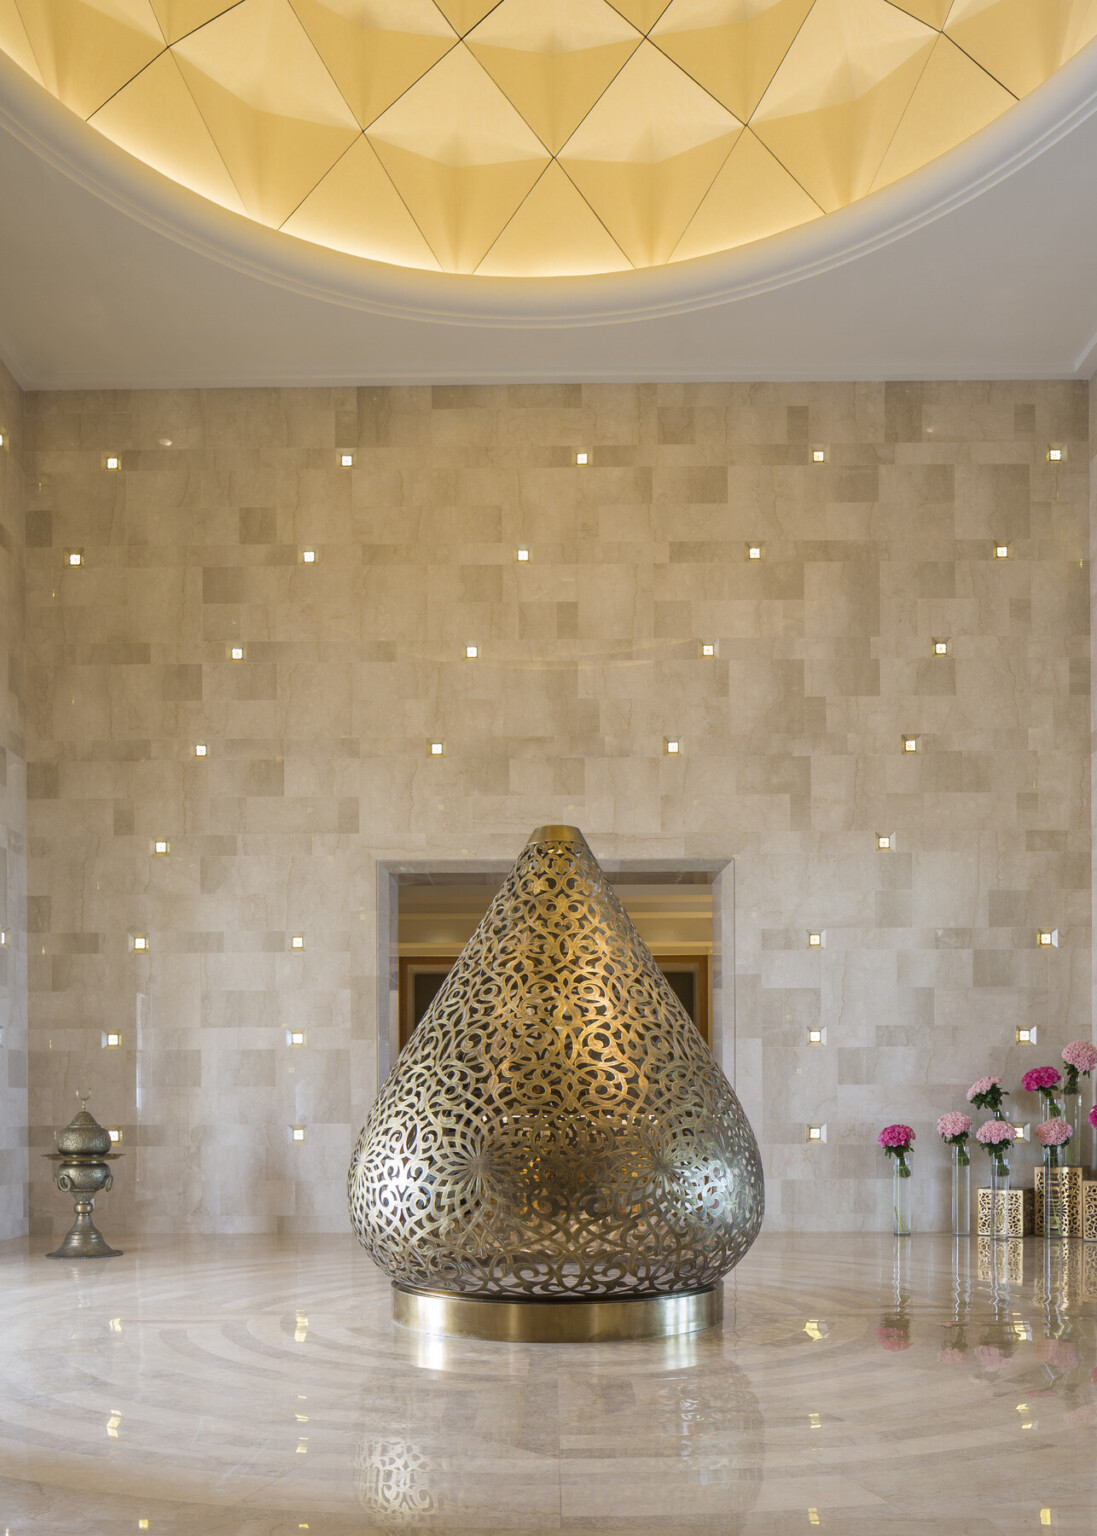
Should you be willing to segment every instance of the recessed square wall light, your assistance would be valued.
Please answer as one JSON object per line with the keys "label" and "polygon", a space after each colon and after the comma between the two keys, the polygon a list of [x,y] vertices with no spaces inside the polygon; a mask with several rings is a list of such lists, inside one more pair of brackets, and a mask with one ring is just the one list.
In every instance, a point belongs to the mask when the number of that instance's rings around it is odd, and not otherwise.
{"label": "recessed square wall light", "polygon": [[1049,462],[1056,463],[1062,462],[1065,456],[1064,450],[1061,446],[1053,445],[1049,445],[1047,452],[1047,458]]}
{"label": "recessed square wall light", "polygon": [[108,1133],[112,1144],[117,1144],[123,1141],[123,1130],[119,1127],[108,1127]]}
{"label": "recessed square wall light", "polygon": [[1016,1030],[1016,1043],[1021,1044],[1036,1044],[1038,1032],[1037,1026],[1019,1026]]}
{"label": "recessed square wall light", "polygon": [[194,755],[198,758],[205,758],[208,754],[208,748],[207,743],[199,742],[194,745]]}
{"label": "recessed square wall light", "polygon": [[6,947],[8,942],[8,934],[6,930],[0,930],[0,947]]}
{"label": "recessed square wall light", "polygon": [[228,653],[230,660],[238,662],[244,660],[246,656],[246,649],[243,645],[235,644],[229,646]]}
{"label": "recessed square wall light", "polygon": [[349,451],[341,451],[339,455],[339,461],[340,467],[348,468],[354,466],[355,462],[355,456],[353,452]]}
{"label": "recessed square wall light", "polygon": [[932,648],[934,656],[945,656],[949,654],[950,641],[946,638],[938,638],[934,639]]}
{"label": "recessed square wall light", "polygon": [[700,653],[703,658],[711,658],[716,656],[717,650],[715,642],[701,642],[700,647]]}
{"label": "recessed square wall light", "polygon": [[1058,930],[1037,930],[1037,945],[1042,948],[1051,947],[1058,947],[1059,937]]}
{"label": "recessed square wall light", "polygon": [[809,948],[820,948],[825,947],[825,938],[824,931],[809,931],[807,937],[807,943]]}
{"label": "recessed square wall light", "polygon": [[0,430],[0,448],[3,448],[7,446],[7,434]]}
{"label": "recessed square wall light", "polygon": [[918,749],[918,742],[916,737],[908,735],[904,735],[902,739],[902,748],[903,752],[909,754],[916,753]]}
{"label": "recessed square wall light", "polygon": [[65,550],[65,564],[69,567],[80,567],[84,565],[84,550],[81,548],[70,548]]}
{"label": "recessed square wall light", "polygon": [[306,1032],[298,1030],[286,1030],[286,1045],[292,1047],[304,1047],[306,1044]]}
{"label": "recessed square wall light", "polygon": [[588,449],[575,450],[574,459],[575,464],[579,466],[584,466],[589,464],[590,460],[590,453]]}
{"label": "recessed square wall light", "polygon": [[149,939],[147,935],[142,933],[135,933],[131,935],[131,946],[133,951],[138,952],[147,952],[149,949]]}
{"label": "recessed square wall light", "polygon": [[102,459],[102,464],[104,469],[110,471],[119,471],[121,468],[121,456],[113,453],[104,453]]}
{"label": "recessed square wall light", "polygon": [[816,1046],[825,1045],[826,1041],[826,1027],[809,1027],[807,1033],[809,1045]]}
{"label": "recessed square wall light", "polygon": [[153,854],[156,856],[166,856],[170,854],[170,841],[164,838],[154,839],[153,846]]}
{"label": "recessed square wall light", "polygon": [[435,757],[440,757],[444,755],[445,751],[445,745],[443,741],[437,740],[433,740],[428,743],[428,755]]}
{"label": "recessed square wall light", "polygon": [[681,740],[676,738],[664,738],[664,751],[665,755],[680,755],[681,751]]}
{"label": "recessed square wall light", "polygon": [[1016,1140],[1024,1142],[1031,1142],[1031,1123],[1020,1124],[1015,1126]]}
{"label": "recessed square wall light", "polygon": [[465,645],[464,651],[466,658],[471,659],[477,658],[479,654],[478,646],[474,644]]}
{"label": "recessed square wall light", "polygon": [[306,548],[301,550],[301,559],[302,563],[311,565],[317,562],[317,554],[314,548]]}
{"label": "recessed square wall light", "polygon": [[806,1140],[809,1142],[826,1142],[826,1124],[808,1124],[806,1128]]}
{"label": "recessed square wall light", "polygon": [[306,948],[305,935],[297,933],[291,936],[290,947],[291,951],[302,951]]}
{"label": "recessed square wall light", "polygon": [[528,563],[530,558],[530,552],[527,547],[519,546],[515,552],[515,558],[518,563]]}
{"label": "recessed square wall light", "polygon": [[892,834],[882,833],[877,833],[875,839],[876,849],[883,851],[892,850],[894,845],[894,839]]}
{"label": "recessed square wall light", "polygon": [[748,544],[746,553],[749,560],[761,560],[763,557],[763,546],[758,543]]}
{"label": "recessed square wall light", "polygon": [[120,1049],[122,1044],[122,1037],[120,1033],[111,1031],[103,1031],[101,1034],[101,1049],[113,1050]]}
{"label": "recessed square wall light", "polygon": [[817,464],[826,462],[827,456],[827,451],[825,447],[821,446],[817,446],[812,448],[811,452],[812,462]]}
{"label": "recessed square wall light", "polygon": [[295,1143],[303,1143],[306,1139],[306,1127],[298,1125],[291,1125],[289,1128],[291,1141]]}
{"label": "recessed square wall light", "polygon": [[1005,559],[1009,558],[1010,552],[1010,546],[1007,544],[996,544],[994,550],[994,556],[998,559]]}

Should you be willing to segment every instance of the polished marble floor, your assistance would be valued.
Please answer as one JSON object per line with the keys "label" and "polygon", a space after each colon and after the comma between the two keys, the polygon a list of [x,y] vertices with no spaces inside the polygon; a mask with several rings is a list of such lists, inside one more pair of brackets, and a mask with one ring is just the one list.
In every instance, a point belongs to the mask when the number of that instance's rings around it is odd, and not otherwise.
{"label": "polished marble floor", "polygon": [[1097,1533],[1097,1244],[989,1243],[943,1236],[764,1236],[728,1281],[723,1328],[677,1341],[558,1347],[443,1342],[403,1331],[390,1321],[388,1287],[350,1237],[133,1239],[118,1260],[48,1264],[39,1243],[0,1243],[4,1327],[0,1333],[0,1536],[120,1536],[147,1530],[155,1536],[344,1536],[418,1530],[456,1536],[660,1532],[786,1535],[819,1526],[838,1532],[1018,1536],[1043,1530]]}

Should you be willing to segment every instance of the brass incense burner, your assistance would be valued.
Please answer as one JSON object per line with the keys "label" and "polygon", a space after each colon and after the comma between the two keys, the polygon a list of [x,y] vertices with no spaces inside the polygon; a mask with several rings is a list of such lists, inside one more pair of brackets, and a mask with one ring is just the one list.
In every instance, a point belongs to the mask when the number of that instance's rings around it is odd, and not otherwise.
{"label": "brass incense burner", "polygon": [[384,1085],[357,1142],[347,1177],[351,1219],[358,1238],[393,1281],[395,1317],[414,1326],[490,1338],[587,1339],[689,1331],[718,1320],[721,1277],[741,1259],[760,1229],[764,1203],[762,1170],[754,1135],[728,1081],[652,959],[577,828],[550,825],[537,829]]}
{"label": "brass incense burner", "polygon": [[123,1155],[111,1151],[110,1133],[86,1110],[87,1094],[78,1094],[82,1106],[68,1125],[57,1133],[57,1152],[46,1156],[59,1165],[55,1179],[58,1189],[74,1197],[75,1219],[59,1248],[45,1256],[52,1259],[79,1259],[119,1256],[122,1251],[111,1248],[95,1226],[92,1217],[95,1196],[110,1189],[113,1183],[113,1175],[108,1162]]}

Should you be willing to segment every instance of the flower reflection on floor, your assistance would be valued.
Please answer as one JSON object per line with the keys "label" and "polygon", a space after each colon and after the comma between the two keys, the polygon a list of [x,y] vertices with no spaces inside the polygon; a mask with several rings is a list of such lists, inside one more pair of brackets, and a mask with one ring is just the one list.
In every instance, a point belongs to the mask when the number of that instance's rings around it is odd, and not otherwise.
{"label": "flower reflection on floor", "polygon": [[788,1536],[815,1524],[855,1536],[948,1532],[950,1536],[1022,1536],[1046,1526],[1092,1536],[1097,1526],[1097,1475],[1092,1450],[1097,1414],[1097,1244],[874,1234],[763,1236],[728,1280],[724,1328],[675,1340],[588,1346],[504,1346],[410,1334],[391,1323],[387,1285],[350,1237],[137,1239],[110,1265],[49,1265],[25,1243],[0,1245],[6,1328],[0,1335],[0,1507],[11,1536],[130,1532],[143,1520],[164,1536],[367,1536],[398,1529],[466,1536],[631,1536],[637,1532],[698,1536]]}

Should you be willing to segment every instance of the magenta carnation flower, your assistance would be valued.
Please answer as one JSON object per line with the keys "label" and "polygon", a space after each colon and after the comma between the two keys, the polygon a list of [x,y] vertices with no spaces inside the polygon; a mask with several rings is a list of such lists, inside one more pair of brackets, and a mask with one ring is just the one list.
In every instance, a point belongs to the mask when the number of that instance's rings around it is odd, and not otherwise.
{"label": "magenta carnation flower", "polygon": [[1072,1137],[1072,1126],[1065,1120],[1061,1118],[1054,1118],[1038,1124],[1034,1129],[1041,1144],[1046,1147],[1061,1147]]}
{"label": "magenta carnation flower", "polygon": [[1061,1080],[1061,1074],[1053,1066],[1045,1066],[1031,1069],[1024,1074],[1022,1080],[1022,1089],[1027,1092],[1036,1092],[1057,1085]]}
{"label": "magenta carnation flower", "polygon": [[906,1148],[916,1138],[914,1130],[909,1126],[902,1124],[894,1124],[886,1127],[879,1133],[877,1139],[879,1144],[886,1149],[893,1148]]}
{"label": "magenta carnation flower", "polygon": [[1097,1104],[1089,1112],[1088,1119],[1090,1126],[1097,1130]]}
{"label": "magenta carnation flower", "polygon": [[1097,1049],[1090,1043],[1075,1041],[1066,1046],[1062,1052],[1062,1058],[1069,1066],[1073,1066],[1078,1072],[1088,1076],[1097,1066]]}

